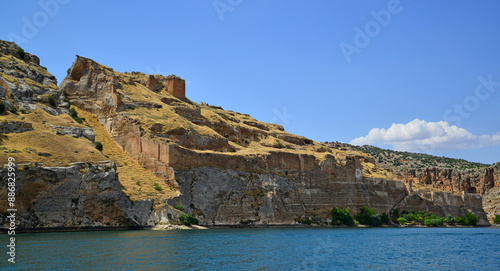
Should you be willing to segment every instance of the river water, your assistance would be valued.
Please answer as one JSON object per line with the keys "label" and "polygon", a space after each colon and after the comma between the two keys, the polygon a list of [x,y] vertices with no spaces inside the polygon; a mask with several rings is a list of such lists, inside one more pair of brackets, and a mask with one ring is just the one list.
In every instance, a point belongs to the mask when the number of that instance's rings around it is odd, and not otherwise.
{"label": "river water", "polygon": [[[244,229],[232,229],[144,231],[83,232],[20,234],[16,236],[16,264],[8,263],[6,252],[0,266],[0,270],[500,270],[500,228],[248,228]],[[0,239],[8,245],[8,235],[0,235]]]}

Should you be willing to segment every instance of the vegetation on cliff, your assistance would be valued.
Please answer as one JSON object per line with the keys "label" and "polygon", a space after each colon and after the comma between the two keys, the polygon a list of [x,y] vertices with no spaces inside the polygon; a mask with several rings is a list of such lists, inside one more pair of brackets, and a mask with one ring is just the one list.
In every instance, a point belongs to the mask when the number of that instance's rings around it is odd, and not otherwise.
{"label": "vegetation on cliff", "polygon": [[[400,215],[399,210],[395,209],[391,212],[391,216],[384,212],[379,216],[372,208],[365,206],[355,215],[355,221],[347,209],[343,209],[335,207],[331,210],[332,220],[332,225],[339,225],[354,226],[355,222],[358,224],[376,227],[390,222],[405,226],[411,226],[416,225],[432,227],[437,227],[447,225],[451,226],[455,225],[472,226],[477,226],[478,218],[472,213],[467,211],[463,216],[455,217],[449,214],[443,217],[424,211],[411,211],[413,212],[403,211]],[[500,214],[495,218],[499,221],[493,223],[500,223]]]}
{"label": "vegetation on cliff", "polygon": [[498,214],[497,214],[494,219],[493,222],[495,224],[500,224],[500,215]]}
{"label": "vegetation on cliff", "polygon": [[186,226],[193,225],[198,225],[199,221],[192,215],[188,213],[184,213],[179,216],[179,218]]}
{"label": "vegetation on cliff", "polygon": [[348,210],[344,208],[345,209],[339,209],[341,208],[334,207],[331,212],[332,218],[332,225],[342,225],[353,226],[354,224],[354,220],[352,216],[350,215]]}
{"label": "vegetation on cliff", "polygon": [[467,161],[463,159],[459,159],[435,156],[423,153],[417,153],[411,152],[390,150],[368,145],[358,146],[345,143],[331,142],[327,142],[331,147],[341,148],[359,151],[368,154],[373,157],[379,166],[395,170],[431,168],[447,168],[460,170],[486,168],[492,165],[486,164]]}
{"label": "vegetation on cliff", "polygon": [[400,225],[414,225],[437,226],[443,226],[444,224],[451,225],[477,226],[478,219],[472,212],[467,212],[462,216],[455,217],[449,214],[448,213],[445,217],[441,217],[429,212],[421,211],[414,211],[410,212],[406,211],[402,211],[402,215],[396,218]]}
{"label": "vegetation on cliff", "polygon": [[380,226],[382,223],[380,216],[371,208],[366,206],[365,205],[358,213],[355,217],[356,219],[360,224],[374,226]]}

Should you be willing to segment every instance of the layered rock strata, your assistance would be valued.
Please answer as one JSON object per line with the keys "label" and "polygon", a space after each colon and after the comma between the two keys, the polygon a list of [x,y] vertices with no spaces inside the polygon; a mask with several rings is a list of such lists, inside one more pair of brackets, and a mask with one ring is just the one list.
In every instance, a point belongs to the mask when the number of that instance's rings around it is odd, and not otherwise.
{"label": "layered rock strata", "polygon": [[[105,162],[91,165],[82,163],[67,167],[24,167],[20,164],[15,173],[16,187],[16,208],[17,232],[32,231],[74,230],[92,228],[141,228],[154,225],[150,215],[153,205],[153,200],[148,200],[133,202],[124,194],[121,188],[114,164]],[[0,190],[1,198],[7,198],[8,174],[7,168],[3,168],[0,172]],[[1,211],[0,224],[4,225],[7,221],[8,212]],[[7,202],[3,200],[0,204],[0,210],[7,210]]]}

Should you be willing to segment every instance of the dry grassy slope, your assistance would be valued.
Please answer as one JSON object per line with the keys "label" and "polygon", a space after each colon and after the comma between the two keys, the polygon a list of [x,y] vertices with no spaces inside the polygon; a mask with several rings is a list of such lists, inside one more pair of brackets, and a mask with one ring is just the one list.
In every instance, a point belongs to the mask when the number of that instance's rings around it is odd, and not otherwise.
{"label": "dry grassy slope", "polygon": [[[40,109],[36,109],[27,114],[16,115],[9,112],[0,115],[0,121],[18,121],[31,123],[34,130],[18,134],[12,133],[1,135],[1,139],[0,146],[2,153],[0,157],[0,163],[5,164],[8,157],[14,157],[17,164],[29,163],[30,164],[41,163],[45,166],[66,166],[74,162],[100,161],[109,160],[103,154],[96,150],[92,142],[84,138],[76,138],[66,135],[57,135],[47,124],[82,127],[84,126],[77,124],[69,115],[65,114],[57,116],[53,116]],[[52,156],[39,156],[38,153],[48,153]]]}
{"label": "dry grassy slope", "polygon": [[[178,99],[165,90],[155,92],[144,86],[148,79],[148,75],[137,73],[122,73],[114,71],[114,75],[118,78],[120,86],[117,90],[126,106],[126,112],[130,117],[139,121],[146,133],[149,133],[152,138],[159,134],[167,135],[181,129],[194,131],[200,135],[221,139],[228,138],[230,144],[236,151],[225,153],[232,155],[260,155],[276,151],[314,155],[321,162],[327,154],[334,155],[341,164],[345,161],[345,157],[355,155],[363,157],[364,177],[394,179],[389,170],[378,167],[368,161],[372,160],[370,155],[362,152],[353,150],[345,151],[333,148],[329,148],[326,144],[317,142],[285,132],[282,126],[263,122],[254,119],[248,115],[226,110],[212,106],[198,104],[186,99]],[[256,135],[249,140],[234,140],[227,136],[225,137],[214,130],[213,126],[222,127],[221,130],[240,131],[249,131]],[[161,105],[161,108],[142,106],[146,103]],[[152,130],[154,124],[160,124],[161,130]],[[310,144],[293,144],[294,141],[304,141]],[[178,113],[179,109],[186,109],[188,114]],[[200,152],[210,152],[210,150],[193,150]]]}

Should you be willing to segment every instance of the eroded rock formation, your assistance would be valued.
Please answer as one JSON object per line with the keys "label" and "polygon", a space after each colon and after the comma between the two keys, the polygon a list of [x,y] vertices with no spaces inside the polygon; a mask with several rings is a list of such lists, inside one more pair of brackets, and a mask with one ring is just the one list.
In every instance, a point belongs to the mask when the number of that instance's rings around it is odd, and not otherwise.
{"label": "eroded rock formation", "polygon": [[487,213],[487,217],[491,223],[495,215],[499,213],[498,205],[500,202],[500,196],[498,196],[498,189],[500,186],[500,162],[495,165],[490,167],[475,169],[463,170],[440,168],[433,168],[417,169],[403,170],[398,172],[405,181],[410,183],[427,185],[433,188],[454,193],[461,193],[463,192],[482,195],[484,208]]}
{"label": "eroded rock formation", "polygon": [[484,194],[490,189],[496,186],[500,186],[500,179],[494,177],[498,175],[499,170],[498,165],[495,167],[490,167],[481,169],[469,170],[462,170],[439,168],[413,169],[401,172],[402,175],[415,183],[419,183],[429,185],[442,190],[453,192],[465,191],[469,193],[473,193]]}
{"label": "eroded rock formation", "polygon": [[303,171],[298,168],[276,168],[267,174],[257,170],[253,172],[211,167],[199,167],[188,169],[175,169],[175,175],[181,191],[181,195],[168,201],[173,205],[180,204],[187,207],[187,211],[195,214],[206,225],[269,225],[292,224],[309,219],[321,224],[330,223],[330,211],[333,206],[350,209],[353,215],[364,206],[370,206],[379,213],[388,213],[395,208],[401,211],[419,210],[431,212],[441,216],[449,214],[456,216],[464,215],[466,210],[471,210],[479,216],[481,226],[489,224],[482,209],[481,196],[472,194],[452,195],[446,192],[410,191],[402,181],[371,178],[363,178],[361,165],[356,157],[348,158],[346,164],[342,165],[337,164],[333,157],[328,157],[325,161],[319,164],[312,163],[305,167]]}
{"label": "eroded rock formation", "polygon": [[56,78],[48,72],[40,64],[39,58],[24,51],[14,43],[0,40],[0,101],[4,103],[7,109],[14,107],[18,110],[30,111],[38,107],[48,112],[53,115],[58,115],[64,113],[68,113],[69,103],[65,102],[63,94],[58,88]]}
{"label": "eroded rock formation", "polygon": [[[104,162],[90,165],[82,163],[67,167],[32,167],[23,168],[21,164],[16,171],[16,208],[17,232],[24,231],[41,231],[77,228],[96,227],[108,227],[139,228],[153,224],[150,215],[153,205],[153,200],[148,200],[133,202],[122,192],[114,164]],[[3,168],[0,172],[0,193],[3,199],[7,198],[7,168]],[[0,210],[7,210],[7,200],[0,203]],[[8,213],[2,213],[0,224],[4,225]]]}

